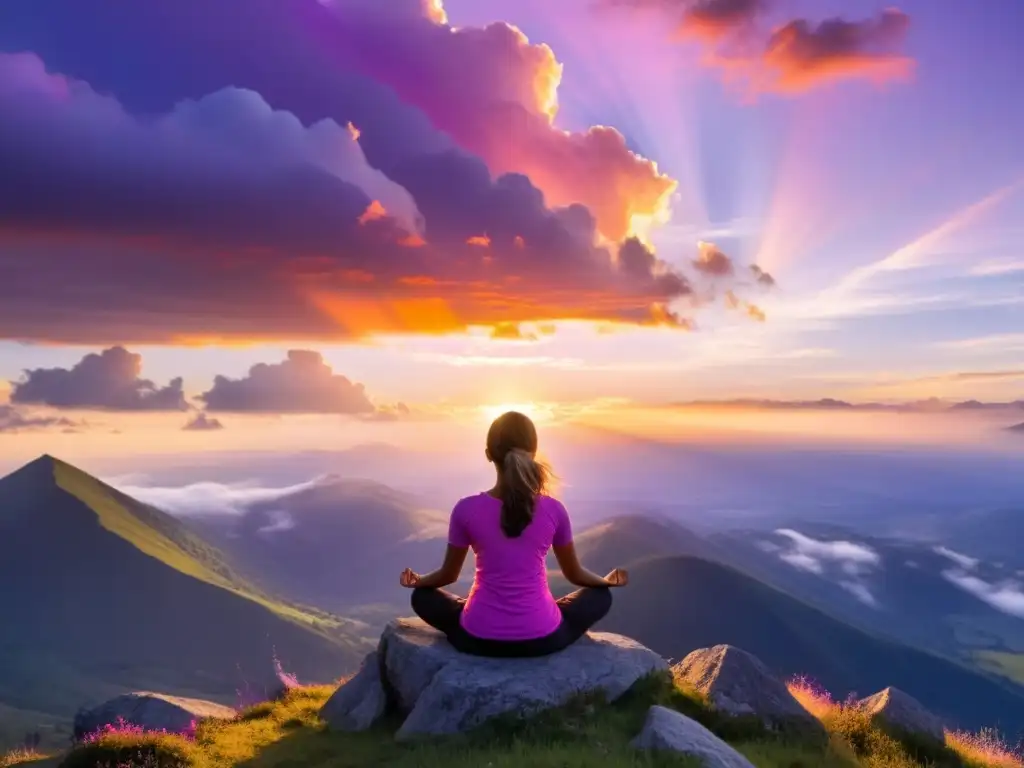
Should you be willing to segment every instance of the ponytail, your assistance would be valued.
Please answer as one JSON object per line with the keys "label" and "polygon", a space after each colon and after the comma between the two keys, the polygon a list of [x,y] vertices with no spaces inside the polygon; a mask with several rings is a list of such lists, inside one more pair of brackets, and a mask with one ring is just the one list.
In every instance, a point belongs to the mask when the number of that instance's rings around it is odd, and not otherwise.
{"label": "ponytail", "polygon": [[517,448],[506,451],[502,463],[502,497],[501,528],[508,538],[517,538],[532,521],[536,496],[544,492],[550,478],[550,470],[542,463],[537,461],[530,452]]}

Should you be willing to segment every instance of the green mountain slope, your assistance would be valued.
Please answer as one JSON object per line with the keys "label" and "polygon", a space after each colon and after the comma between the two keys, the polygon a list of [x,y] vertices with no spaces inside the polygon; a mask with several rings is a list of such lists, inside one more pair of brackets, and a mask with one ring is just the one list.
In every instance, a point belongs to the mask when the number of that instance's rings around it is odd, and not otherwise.
{"label": "green mountain slope", "polygon": [[124,495],[70,465],[44,456],[0,481],[0,614],[4,619],[0,640],[0,702],[11,708],[67,718],[81,705],[130,689],[151,688],[232,703],[247,683],[265,681],[275,655],[301,679],[330,680],[353,668],[368,646],[355,623],[289,605],[258,592],[233,572],[223,555],[174,518]]}
{"label": "green mountain slope", "polygon": [[782,676],[808,675],[840,699],[854,691],[863,696],[891,685],[901,688],[922,701],[929,709],[969,728],[996,727],[1015,735],[1024,728],[1024,694],[1010,685],[987,677],[938,656],[869,635],[730,567],[693,557],[663,557],[632,564],[629,587],[616,593],[615,606],[599,628],[628,634],[667,657],[678,660],[696,648],[728,643],[752,652]]}

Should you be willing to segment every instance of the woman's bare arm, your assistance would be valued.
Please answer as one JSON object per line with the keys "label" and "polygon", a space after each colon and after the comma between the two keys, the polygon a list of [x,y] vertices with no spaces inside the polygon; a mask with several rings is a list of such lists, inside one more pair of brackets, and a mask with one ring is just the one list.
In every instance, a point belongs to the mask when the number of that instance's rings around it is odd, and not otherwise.
{"label": "woman's bare arm", "polygon": [[427,574],[419,576],[411,586],[427,588],[442,588],[454,583],[458,580],[468,553],[468,548],[458,548],[448,543],[443,563],[440,568]]}
{"label": "woman's bare arm", "polygon": [[553,550],[563,575],[572,584],[579,587],[605,587],[616,586],[607,579],[596,574],[583,567],[578,558],[573,542],[568,544],[563,546],[553,546]]}

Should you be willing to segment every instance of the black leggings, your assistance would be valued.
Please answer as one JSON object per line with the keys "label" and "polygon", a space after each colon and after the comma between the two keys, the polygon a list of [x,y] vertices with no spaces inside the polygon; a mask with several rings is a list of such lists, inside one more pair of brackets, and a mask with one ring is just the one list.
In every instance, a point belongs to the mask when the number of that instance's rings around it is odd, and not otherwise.
{"label": "black leggings", "polygon": [[531,657],[547,655],[564,649],[579,639],[609,612],[612,604],[611,590],[606,587],[590,587],[580,589],[556,601],[562,615],[562,620],[558,628],[547,636],[526,640],[493,640],[472,636],[461,626],[460,619],[466,600],[441,589],[429,588],[417,588],[413,590],[411,603],[414,612],[426,623],[444,633],[453,647],[464,653],[481,656],[500,657]]}

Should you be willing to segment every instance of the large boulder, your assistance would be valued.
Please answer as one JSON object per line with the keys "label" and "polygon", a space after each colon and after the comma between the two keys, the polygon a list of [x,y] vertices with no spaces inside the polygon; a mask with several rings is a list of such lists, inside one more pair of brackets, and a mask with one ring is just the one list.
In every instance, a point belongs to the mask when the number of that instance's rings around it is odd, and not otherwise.
{"label": "large boulder", "polygon": [[121,722],[139,727],[147,731],[165,731],[173,733],[185,733],[190,731],[194,722],[207,719],[232,719],[236,713],[233,709],[213,702],[149,692],[135,692],[118,696],[90,709],[79,711],[74,720],[74,732],[76,739],[81,739],[108,726],[118,726]]}
{"label": "large boulder", "polygon": [[[375,712],[378,693],[371,668],[377,663],[382,677],[378,684],[387,692],[389,703],[405,718],[395,737],[402,741],[420,735],[440,735],[467,731],[496,716],[511,713],[523,716],[560,706],[580,693],[601,693],[610,701],[622,696],[636,681],[650,674],[667,671],[668,663],[654,652],[627,637],[606,633],[591,633],[560,653],[538,658],[506,659],[476,657],[457,652],[441,634],[418,619],[400,619],[389,622],[380,639],[377,662],[367,661],[358,675],[344,684],[334,696],[336,706],[325,705],[322,716],[330,725],[332,716],[343,728],[350,724],[367,725],[367,719],[357,721],[354,711]],[[364,695],[371,703],[360,701]]]}
{"label": "large boulder", "polygon": [[919,702],[908,694],[894,687],[889,687],[873,695],[856,702],[855,706],[869,714],[872,719],[909,734],[933,739],[942,742],[945,738],[945,729],[941,720],[929,711]]}
{"label": "large boulder", "polygon": [[662,706],[653,706],[649,709],[642,731],[631,743],[637,749],[672,751],[700,758],[705,768],[756,768],[750,761],[702,725],[680,713]]}
{"label": "large boulder", "polygon": [[703,694],[715,710],[731,716],[751,716],[760,720],[769,728],[795,729],[805,731],[824,732],[820,722],[795,699],[784,683],[775,677],[762,662],[750,653],[729,645],[718,645],[713,647],[695,650],[671,668],[674,676]]}
{"label": "large boulder", "polygon": [[328,700],[319,713],[321,718],[333,730],[350,732],[367,730],[386,712],[387,696],[382,683],[381,670],[381,658],[375,650],[367,655],[357,673],[342,684]]}

